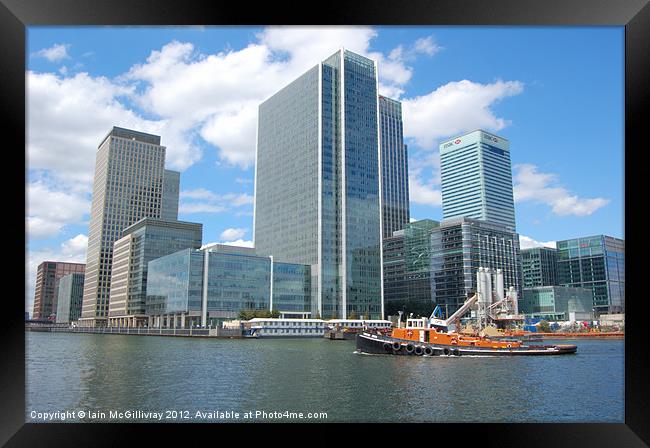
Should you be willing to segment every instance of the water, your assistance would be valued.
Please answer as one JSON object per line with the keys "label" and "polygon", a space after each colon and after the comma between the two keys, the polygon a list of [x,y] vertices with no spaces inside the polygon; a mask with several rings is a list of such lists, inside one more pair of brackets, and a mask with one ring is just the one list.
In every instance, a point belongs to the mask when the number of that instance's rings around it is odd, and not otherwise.
{"label": "water", "polygon": [[[331,341],[323,339],[285,340],[243,340],[26,332],[26,421],[44,421],[30,412],[85,411],[87,416],[70,418],[66,421],[153,421],[142,414],[135,420],[110,418],[110,411],[162,412],[163,422],[244,421],[245,412],[265,411],[268,417],[274,412],[327,412],[327,418],[319,421],[499,422],[624,422],[624,342],[620,340],[562,340],[555,343],[578,344],[578,354],[546,357],[432,358],[356,354],[354,341]],[[239,412],[239,419],[195,419],[196,411]],[[266,421],[298,421],[294,414]],[[96,414],[89,418],[88,412],[105,412],[104,416]]]}

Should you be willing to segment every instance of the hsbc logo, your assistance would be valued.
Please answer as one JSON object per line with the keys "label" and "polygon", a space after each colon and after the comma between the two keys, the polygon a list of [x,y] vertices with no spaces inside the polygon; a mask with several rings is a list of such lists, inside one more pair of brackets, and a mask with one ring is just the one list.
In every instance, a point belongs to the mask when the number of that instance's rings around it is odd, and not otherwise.
{"label": "hsbc logo", "polygon": [[461,139],[456,139],[454,142],[454,144],[458,144],[461,143]]}

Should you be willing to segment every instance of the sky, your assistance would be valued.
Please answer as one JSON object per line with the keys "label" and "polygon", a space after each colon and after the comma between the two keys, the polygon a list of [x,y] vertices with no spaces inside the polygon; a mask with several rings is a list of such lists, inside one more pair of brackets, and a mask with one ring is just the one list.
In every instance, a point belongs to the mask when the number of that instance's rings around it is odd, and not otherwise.
{"label": "sky", "polygon": [[438,143],[478,127],[510,140],[517,228],[522,247],[553,246],[557,240],[600,234],[623,238],[624,198],[624,27],[395,27],[28,27],[26,61],[27,111],[26,310],[31,312],[37,266],[44,260],[85,262],[96,147],[113,125],[156,134],[167,149],[166,168],[181,171],[179,220],[203,223],[203,243],[219,242],[251,246],[253,225],[255,130],[258,105],[311,67],[343,47],[378,61],[379,93],[402,101],[405,140],[409,149],[410,218],[442,220]]}

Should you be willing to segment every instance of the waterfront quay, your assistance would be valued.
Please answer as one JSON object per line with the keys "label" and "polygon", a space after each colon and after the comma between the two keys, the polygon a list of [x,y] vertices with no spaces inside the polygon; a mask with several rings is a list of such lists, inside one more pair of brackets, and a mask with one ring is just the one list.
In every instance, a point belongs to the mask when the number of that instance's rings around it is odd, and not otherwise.
{"label": "waterfront quay", "polygon": [[153,336],[199,337],[204,338],[243,338],[242,331],[238,329],[216,328],[157,328],[135,327],[69,327],[41,325],[25,325],[25,331],[44,332],[69,333],[115,334],[128,335]]}

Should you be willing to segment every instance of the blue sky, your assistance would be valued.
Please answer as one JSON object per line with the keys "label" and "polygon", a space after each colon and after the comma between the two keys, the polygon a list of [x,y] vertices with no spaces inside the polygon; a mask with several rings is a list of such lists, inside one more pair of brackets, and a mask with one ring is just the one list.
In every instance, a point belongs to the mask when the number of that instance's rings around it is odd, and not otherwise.
{"label": "blue sky", "polygon": [[168,150],[167,167],[181,171],[181,211],[179,219],[204,223],[204,243],[220,241],[250,244],[252,232],[255,121],[257,104],[342,46],[378,60],[380,92],[403,101],[405,135],[410,151],[411,216],[441,220],[438,142],[465,131],[481,128],[510,139],[517,224],[523,248],[595,233],[623,237],[624,74],[624,29],[620,27],[316,27],[296,28],[230,27],[30,27],[27,33],[28,179],[27,242],[28,259],[27,310],[31,305],[36,266],[45,259],[84,262],[95,151],[99,142],[113,124],[159,134]]}

